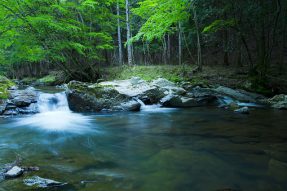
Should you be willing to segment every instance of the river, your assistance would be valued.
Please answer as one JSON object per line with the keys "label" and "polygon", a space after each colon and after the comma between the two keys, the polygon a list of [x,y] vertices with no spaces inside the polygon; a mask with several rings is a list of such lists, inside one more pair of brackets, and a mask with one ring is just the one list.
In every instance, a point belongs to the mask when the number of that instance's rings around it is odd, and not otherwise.
{"label": "river", "polygon": [[0,167],[7,163],[14,161],[17,155],[22,157],[24,166],[40,166],[40,171],[28,173],[18,179],[4,180],[0,181],[0,191],[7,191],[32,190],[23,184],[23,179],[34,175],[70,183],[65,187],[58,190],[105,191],[212,191],[227,189],[247,191],[287,190],[287,112],[283,111],[260,108],[251,111],[251,115],[243,115],[215,107],[203,107],[187,109],[177,109],[161,108],[157,106],[145,106],[142,111],[133,113],[124,112],[114,113],[97,113],[91,114],[71,112],[68,107],[66,98],[64,93],[47,91],[40,94],[39,103],[40,114],[5,118],[0,118]]}

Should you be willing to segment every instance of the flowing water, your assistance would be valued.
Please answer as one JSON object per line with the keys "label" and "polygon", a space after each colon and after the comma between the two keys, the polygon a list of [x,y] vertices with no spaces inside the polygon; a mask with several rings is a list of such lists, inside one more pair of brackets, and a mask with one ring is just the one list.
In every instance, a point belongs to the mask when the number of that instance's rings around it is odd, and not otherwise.
{"label": "flowing water", "polygon": [[28,173],[19,178],[15,179],[0,181],[0,191],[19,191],[32,189],[23,184],[23,179],[34,175],[70,183],[66,186],[58,190],[105,191],[212,191],[228,189],[248,191],[287,191],[287,112],[260,108],[252,110],[250,115],[241,115],[222,109],[214,107],[206,107],[187,109],[165,109],[158,106],[144,106],[142,111],[136,113],[84,114],[71,112],[68,108],[65,93],[40,93],[38,106],[41,113],[34,115],[9,118],[0,118],[0,167],[15,160],[17,155],[23,157],[23,166],[39,166],[41,171]]}

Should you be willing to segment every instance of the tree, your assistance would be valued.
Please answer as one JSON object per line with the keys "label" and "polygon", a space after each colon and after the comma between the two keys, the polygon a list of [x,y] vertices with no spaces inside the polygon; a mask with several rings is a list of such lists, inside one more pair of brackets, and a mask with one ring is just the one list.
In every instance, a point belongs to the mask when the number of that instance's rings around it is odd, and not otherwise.
{"label": "tree", "polygon": [[127,43],[128,41],[127,45],[128,59],[128,65],[133,65],[132,52],[132,47],[131,42],[129,42],[131,38],[131,34],[130,21],[130,9],[129,0],[126,0],[126,22],[127,38]]}

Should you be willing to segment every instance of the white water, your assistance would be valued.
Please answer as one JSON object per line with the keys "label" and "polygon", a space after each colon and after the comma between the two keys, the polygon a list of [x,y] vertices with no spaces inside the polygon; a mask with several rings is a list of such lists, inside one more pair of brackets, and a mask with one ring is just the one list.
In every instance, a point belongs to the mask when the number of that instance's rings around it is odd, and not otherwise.
{"label": "white water", "polygon": [[261,105],[256,103],[252,103],[240,102],[233,99],[229,97],[225,96],[224,98],[223,96],[221,100],[220,98],[220,105],[223,106],[228,105],[233,102],[237,104],[238,106],[243,107],[252,107],[257,108],[255,107],[259,108],[264,106]]}
{"label": "white water", "polygon": [[82,133],[91,130],[90,122],[90,118],[81,114],[75,113],[69,110],[68,103],[66,96],[64,92],[60,93],[53,94],[45,93],[40,93],[37,104],[40,113],[27,117],[23,118],[16,122],[16,126],[30,126],[34,128],[38,128],[43,130],[50,131],[77,133]]}
{"label": "white water", "polygon": [[162,104],[160,104],[146,105],[144,102],[139,99],[136,99],[136,101],[138,101],[141,105],[141,111],[148,112],[163,112],[172,110],[176,110],[176,108],[164,108],[160,105]]}

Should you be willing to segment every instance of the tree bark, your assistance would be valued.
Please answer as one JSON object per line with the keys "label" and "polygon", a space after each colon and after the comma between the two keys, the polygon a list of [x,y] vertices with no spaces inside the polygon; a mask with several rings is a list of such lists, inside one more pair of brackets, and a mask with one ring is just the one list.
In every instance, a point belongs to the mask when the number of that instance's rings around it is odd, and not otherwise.
{"label": "tree bark", "polygon": [[120,13],[119,0],[117,2],[117,22],[118,28],[117,26],[118,34],[118,44],[119,58],[119,62],[121,66],[123,63],[123,55],[122,46],[121,33],[120,18]]}
{"label": "tree bark", "polygon": [[200,31],[199,27],[197,14],[195,6],[192,0],[192,8],[194,20],[196,30],[197,40],[197,59],[198,71],[202,71],[202,56],[200,36]]}
{"label": "tree bark", "polygon": [[171,61],[171,45],[170,34],[168,34],[167,37],[168,38],[167,41],[167,61],[169,65]]}
{"label": "tree bark", "polygon": [[131,38],[130,22],[130,17],[129,4],[129,0],[126,0],[126,19],[127,35],[127,44],[128,60],[128,65],[131,65],[129,66],[133,65],[132,54],[132,47],[130,43],[128,42]]}
{"label": "tree bark", "polygon": [[181,22],[179,22],[178,27],[178,57],[179,65],[183,64],[182,63],[182,33],[181,29],[182,31],[181,27],[182,29]]}

